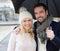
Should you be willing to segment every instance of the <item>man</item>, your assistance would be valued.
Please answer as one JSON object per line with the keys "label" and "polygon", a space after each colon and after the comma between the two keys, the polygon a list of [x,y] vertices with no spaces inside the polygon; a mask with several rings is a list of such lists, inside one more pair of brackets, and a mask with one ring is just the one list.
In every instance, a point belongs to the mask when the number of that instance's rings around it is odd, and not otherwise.
{"label": "man", "polygon": [[[60,24],[56,22],[52,21],[51,17],[48,16],[48,11],[47,6],[41,3],[39,3],[35,5],[34,8],[34,15],[37,21],[34,23],[34,31],[36,35],[37,33],[38,41],[38,51],[55,51],[59,51],[60,47]],[[47,41],[46,42],[46,40],[47,40]],[[42,45],[41,46],[41,44],[42,44]],[[47,47],[47,50],[46,49]]]}

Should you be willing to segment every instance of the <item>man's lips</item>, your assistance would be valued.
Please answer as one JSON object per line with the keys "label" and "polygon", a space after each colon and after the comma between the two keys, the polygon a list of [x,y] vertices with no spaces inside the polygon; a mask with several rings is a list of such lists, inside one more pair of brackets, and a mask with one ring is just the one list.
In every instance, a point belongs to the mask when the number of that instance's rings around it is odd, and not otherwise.
{"label": "man's lips", "polygon": [[40,17],[37,19],[42,19],[44,17]]}

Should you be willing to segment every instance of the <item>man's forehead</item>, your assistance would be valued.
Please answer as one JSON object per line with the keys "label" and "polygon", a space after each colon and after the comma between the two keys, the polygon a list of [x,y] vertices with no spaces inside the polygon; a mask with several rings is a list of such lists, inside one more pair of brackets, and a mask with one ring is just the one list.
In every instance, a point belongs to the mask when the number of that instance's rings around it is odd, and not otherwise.
{"label": "man's forehead", "polygon": [[45,10],[43,6],[38,6],[40,7],[36,7],[34,10],[36,11],[37,10]]}

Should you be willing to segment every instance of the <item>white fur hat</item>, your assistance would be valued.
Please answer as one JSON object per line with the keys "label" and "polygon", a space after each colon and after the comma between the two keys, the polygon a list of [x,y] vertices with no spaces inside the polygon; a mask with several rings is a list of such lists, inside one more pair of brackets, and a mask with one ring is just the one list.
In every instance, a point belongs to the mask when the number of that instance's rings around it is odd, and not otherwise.
{"label": "white fur hat", "polygon": [[[30,12],[28,12],[26,8],[20,9],[20,14],[19,14],[19,22],[21,24],[21,22],[24,18],[30,18],[33,19],[33,18]],[[21,10],[23,10],[21,11]],[[25,9],[25,10],[24,10]]]}

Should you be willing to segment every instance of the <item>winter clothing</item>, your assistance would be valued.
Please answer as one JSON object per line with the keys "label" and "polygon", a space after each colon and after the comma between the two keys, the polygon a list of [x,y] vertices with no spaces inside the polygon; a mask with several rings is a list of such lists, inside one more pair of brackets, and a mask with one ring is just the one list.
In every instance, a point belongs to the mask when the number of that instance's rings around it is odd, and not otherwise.
{"label": "winter clothing", "polygon": [[48,40],[47,43],[47,51],[59,51],[60,47],[60,23],[56,22],[53,21],[51,24],[52,29],[54,32],[55,36],[53,40]]}
{"label": "winter clothing", "polygon": [[19,20],[20,25],[21,23],[21,21],[26,18],[30,18],[33,19],[33,17],[30,12],[27,11],[25,7],[24,9],[23,6],[21,10],[20,8]]}
{"label": "winter clothing", "polygon": [[11,35],[9,42],[7,51],[36,51],[36,43],[34,39],[31,39],[29,33],[21,34],[17,34],[16,36],[16,33],[12,32]]}
{"label": "winter clothing", "polygon": [[[40,37],[40,40],[39,40],[39,35],[36,33],[41,31],[38,31],[36,32],[37,27],[39,27],[39,26],[37,26],[37,22],[34,23],[34,33],[35,33],[35,35],[38,35],[38,41],[36,37],[37,44],[38,48],[37,48],[38,50],[37,51],[58,51],[60,49],[60,24],[56,22],[52,21],[52,23],[51,22],[49,27],[51,27],[54,32],[55,35],[55,38],[53,40],[49,40],[48,38],[46,42],[46,39],[43,38],[46,36],[44,35]],[[45,40],[45,44],[41,42],[41,37]],[[39,29],[40,30],[44,28],[42,25],[41,29]],[[41,44],[44,44],[43,46]],[[40,47],[40,50],[39,50],[39,47]],[[48,24],[46,23],[46,25]],[[45,34],[44,32],[43,34]],[[43,48],[41,48],[42,46]],[[46,31],[46,29],[45,30]],[[46,45],[48,45],[46,46]],[[48,27],[48,26],[47,26]],[[41,32],[42,33],[42,32]],[[47,43],[46,43],[47,42]],[[45,47],[45,48],[44,48]]]}
{"label": "winter clothing", "polygon": [[52,18],[50,17],[48,17],[47,20],[42,23],[39,23],[37,20],[37,26],[38,26],[36,30],[38,36],[41,40],[42,43],[45,43],[46,38],[47,40],[46,34],[46,30],[49,26],[50,28],[51,21],[52,23]]}

